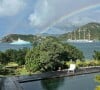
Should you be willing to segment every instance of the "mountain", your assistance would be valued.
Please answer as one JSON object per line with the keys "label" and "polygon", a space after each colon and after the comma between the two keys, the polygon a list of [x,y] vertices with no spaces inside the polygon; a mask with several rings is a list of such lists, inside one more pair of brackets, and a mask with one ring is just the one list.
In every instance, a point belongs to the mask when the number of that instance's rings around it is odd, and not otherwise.
{"label": "mountain", "polygon": [[[72,39],[80,39],[78,38],[83,39],[85,39],[83,38],[88,39],[90,38],[92,40],[100,40],[100,23],[91,22],[93,23],[89,23],[85,25],[81,26],[77,29],[71,32],[66,33],[60,36],[59,39],[63,40]],[[80,36],[79,34],[80,31]]]}

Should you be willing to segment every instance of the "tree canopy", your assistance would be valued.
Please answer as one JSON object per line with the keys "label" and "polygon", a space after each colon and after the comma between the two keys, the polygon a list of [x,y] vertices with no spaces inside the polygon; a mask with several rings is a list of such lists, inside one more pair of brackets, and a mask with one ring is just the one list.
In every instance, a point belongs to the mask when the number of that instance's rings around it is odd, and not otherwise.
{"label": "tree canopy", "polygon": [[35,72],[36,71],[48,71],[56,70],[59,68],[57,67],[61,67],[63,68],[66,60],[67,61],[72,60],[74,61],[78,59],[82,59],[83,57],[83,56],[82,52],[77,49],[74,47],[70,45],[66,44],[64,44],[55,39],[49,38],[47,38],[43,40],[40,40],[36,47],[34,47],[28,51],[27,55],[26,53],[26,59],[25,57],[26,62],[26,66],[27,70]]}
{"label": "tree canopy", "polygon": [[100,51],[94,51],[93,59],[94,58],[96,60],[100,60]]}
{"label": "tree canopy", "polygon": [[20,65],[24,65],[25,63],[25,57],[27,50],[27,48],[24,48],[22,49],[17,50],[13,49],[9,49],[4,52],[0,51],[0,63],[2,64],[6,64],[10,62],[16,62]]}

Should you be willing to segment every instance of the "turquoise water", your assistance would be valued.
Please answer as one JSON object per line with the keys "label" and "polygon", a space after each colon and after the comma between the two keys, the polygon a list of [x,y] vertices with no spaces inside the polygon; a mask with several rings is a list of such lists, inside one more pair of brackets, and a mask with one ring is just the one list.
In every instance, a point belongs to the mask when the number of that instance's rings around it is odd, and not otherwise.
{"label": "turquoise water", "polygon": [[88,75],[83,75],[71,77],[67,77],[59,78],[52,79],[37,81],[29,82],[25,83],[21,83],[21,85],[23,89],[24,90],[95,90],[95,88],[98,84],[99,85],[96,81],[95,83],[95,79],[94,81],[96,75],[98,74],[86,74]]}
{"label": "turquoise water", "polygon": [[[83,51],[83,53],[86,59],[92,59],[92,56],[94,52],[94,50],[96,50],[100,51],[100,42],[94,42],[92,43],[70,43],[70,44],[75,46],[82,51]],[[4,51],[11,48],[12,49],[19,49],[25,47],[31,48],[33,46],[29,45],[13,45],[6,43],[0,43],[0,51]]]}

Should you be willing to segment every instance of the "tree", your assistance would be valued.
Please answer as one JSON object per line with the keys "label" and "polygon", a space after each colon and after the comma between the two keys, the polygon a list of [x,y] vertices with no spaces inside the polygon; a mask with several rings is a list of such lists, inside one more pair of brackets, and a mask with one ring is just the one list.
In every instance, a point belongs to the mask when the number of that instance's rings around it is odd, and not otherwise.
{"label": "tree", "polygon": [[9,62],[15,62],[17,57],[17,50],[11,49],[9,49],[5,51],[5,54],[7,58],[8,63]]}
{"label": "tree", "polygon": [[25,63],[25,57],[28,49],[26,48],[22,48],[24,49],[20,49],[16,51],[16,62],[20,65],[24,65]]}
{"label": "tree", "polygon": [[96,60],[100,60],[100,51],[94,51],[93,59],[94,58]]}
{"label": "tree", "polygon": [[39,45],[31,50],[30,50],[26,56],[26,66],[28,69],[31,68],[31,70],[35,71],[40,70],[46,71],[55,69],[56,68],[58,67],[56,66],[61,64],[60,57],[61,52],[62,54],[63,49],[62,45],[58,43],[53,41],[53,43],[51,39],[51,41],[47,39],[48,40],[46,40],[41,43],[39,44],[41,45]]}
{"label": "tree", "polygon": [[65,49],[68,53],[67,57],[68,55],[68,60],[76,61],[77,59],[82,60],[84,58],[83,53],[83,52],[79,50],[75,47],[71,45],[67,44],[63,45],[65,46]]}
{"label": "tree", "polygon": [[[27,48],[25,48],[17,50],[13,49],[9,49],[4,52],[4,53],[6,57],[6,61],[9,62],[16,62],[20,65],[24,65],[25,63],[25,57],[27,50]],[[4,58],[4,57],[3,56],[3,58]]]}
{"label": "tree", "polygon": [[[97,75],[95,78],[98,83],[100,83],[100,75]],[[97,88],[94,90],[100,90],[100,85],[95,87]]]}
{"label": "tree", "polygon": [[[41,43],[40,40],[38,44],[35,48],[34,46],[32,50],[31,48],[26,55],[26,66],[27,70],[35,72],[36,71],[41,71],[39,70],[44,71],[57,70],[58,68],[59,67],[63,67],[66,60],[71,60],[71,59],[75,60],[79,58],[80,59],[79,55],[80,55],[80,50],[79,52],[76,48],[72,47],[71,46],[66,44],[66,45],[62,43],[57,40],[50,38],[46,38],[48,39],[41,40]],[[71,48],[70,50],[67,48]],[[72,53],[73,51],[73,55],[71,55]],[[76,54],[77,52],[78,54]]]}
{"label": "tree", "polygon": [[8,62],[7,58],[5,54],[5,53],[0,51],[0,63],[3,64],[7,64]]}

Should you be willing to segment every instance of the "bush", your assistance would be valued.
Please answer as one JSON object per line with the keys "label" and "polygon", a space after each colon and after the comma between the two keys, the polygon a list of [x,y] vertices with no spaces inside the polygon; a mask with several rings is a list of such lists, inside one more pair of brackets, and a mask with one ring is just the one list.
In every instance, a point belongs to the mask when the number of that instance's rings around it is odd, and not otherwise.
{"label": "bush", "polygon": [[93,59],[94,58],[96,60],[100,60],[100,51],[94,51]]}
{"label": "bush", "polygon": [[51,71],[58,70],[58,67],[64,68],[65,66],[65,62],[68,61],[72,60],[73,61],[77,61],[75,60],[80,59],[80,61],[83,57],[82,52],[79,51],[79,50],[72,46],[68,44],[64,44],[58,41],[51,38],[47,39],[42,40],[44,41],[39,42],[39,44],[35,47],[32,48],[34,49],[29,50],[26,55],[26,69],[31,72],[32,70],[33,72],[40,71]]}
{"label": "bush", "polygon": [[94,90],[100,90],[100,86],[96,86],[96,89]]}

